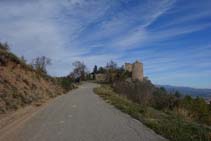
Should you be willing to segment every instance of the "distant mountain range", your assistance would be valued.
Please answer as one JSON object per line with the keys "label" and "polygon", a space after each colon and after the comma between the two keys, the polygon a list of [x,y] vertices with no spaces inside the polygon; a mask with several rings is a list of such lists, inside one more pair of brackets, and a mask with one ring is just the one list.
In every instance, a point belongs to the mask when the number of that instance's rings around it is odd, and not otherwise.
{"label": "distant mountain range", "polygon": [[202,89],[187,87],[179,86],[163,85],[155,85],[159,87],[164,87],[167,91],[172,92],[178,91],[184,95],[190,95],[194,97],[198,96],[203,97],[208,100],[211,100],[211,89]]}

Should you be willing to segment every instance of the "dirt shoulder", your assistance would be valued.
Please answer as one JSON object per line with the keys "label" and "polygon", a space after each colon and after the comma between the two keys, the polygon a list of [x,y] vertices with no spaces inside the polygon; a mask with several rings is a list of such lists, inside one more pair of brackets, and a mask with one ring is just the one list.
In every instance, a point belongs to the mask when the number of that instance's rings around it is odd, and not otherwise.
{"label": "dirt shoulder", "polygon": [[14,130],[18,127],[22,125],[24,123],[29,119],[35,115],[36,115],[37,112],[43,109],[52,102],[58,98],[56,97],[57,98],[46,100],[48,101],[44,101],[41,103],[37,103],[21,108],[16,111],[11,111],[9,112],[4,114],[0,114],[0,137],[2,137],[10,133],[10,131]]}

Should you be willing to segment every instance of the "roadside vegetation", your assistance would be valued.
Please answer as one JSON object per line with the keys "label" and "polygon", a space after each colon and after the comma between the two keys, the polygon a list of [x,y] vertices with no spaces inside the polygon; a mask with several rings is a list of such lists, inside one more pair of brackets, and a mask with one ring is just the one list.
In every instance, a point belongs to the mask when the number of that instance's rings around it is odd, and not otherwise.
{"label": "roadside vegetation", "polygon": [[143,81],[132,81],[130,72],[125,71],[123,67],[118,67],[116,63],[112,61],[107,63],[106,67],[100,67],[100,69],[94,66],[93,73],[96,74],[100,73],[105,75],[105,79],[104,83],[101,83],[101,87],[94,89],[95,93],[96,93],[102,97],[108,102],[112,104],[122,111],[127,113],[133,117],[139,120],[159,134],[173,141],[211,141],[211,105],[207,103],[203,98],[199,97],[194,98],[190,96],[176,92],[170,93],[166,91],[164,87],[157,87],[151,83],[151,82],[146,76]]}
{"label": "roadside vegetation", "polygon": [[73,81],[75,80],[69,77],[57,77],[56,80],[58,84],[62,86],[65,90],[66,91],[67,91],[77,88],[77,85],[73,83],[76,83]]}
{"label": "roadside vegetation", "polygon": [[9,111],[13,111],[30,104],[40,105],[44,102],[49,99],[65,93],[72,89],[76,88],[76,85],[74,83],[74,79],[69,76],[59,77],[53,77],[48,74],[46,67],[51,64],[51,59],[47,57],[43,56],[37,57],[30,62],[32,63],[27,63],[27,60],[23,56],[19,57],[10,51],[10,46],[6,43],[0,43],[0,115]]}
{"label": "roadside vegetation", "polygon": [[129,99],[143,106],[149,106],[161,111],[168,113],[171,113],[178,117],[182,118],[188,122],[194,122],[205,125],[210,126],[211,126],[211,111],[210,104],[206,103],[206,102],[203,98],[199,97],[193,98],[192,97],[187,95],[187,96],[183,95],[178,92],[172,93],[168,93],[163,87],[159,88],[155,87],[149,80],[145,78],[143,82],[137,81],[133,82],[123,81],[120,80],[113,83],[112,82],[112,86],[115,92],[119,93],[121,95],[125,96]]}
{"label": "roadside vegetation", "polygon": [[193,122],[188,121],[172,112],[166,112],[159,110],[156,109],[150,106],[142,105],[134,102],[126,97],[115,92],[113,88],[108,84],[104,84],[94,89],[94,92],[100,96],[109,103],[113,105],[122,111],[130,115],[134,118],[140,121],[152,129],[159,134],[173,141],[210,141],[211,139],[211,131],[210,127]]}

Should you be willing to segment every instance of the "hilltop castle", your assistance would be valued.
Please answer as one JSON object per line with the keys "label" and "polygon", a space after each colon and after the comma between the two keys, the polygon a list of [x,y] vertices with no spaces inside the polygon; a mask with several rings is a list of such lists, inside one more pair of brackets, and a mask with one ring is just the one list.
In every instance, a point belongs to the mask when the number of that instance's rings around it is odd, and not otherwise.
{"label": "hilltop castle", "polygon": [[132,73],[132,81],[139,80],[139,81],[143,81],[143,76],[144,78],[143,71],[143,64],[139,61],[138,60],[132,64],[128,63],[125,63],[125,70]]}
{"label": "hilltop castle", "polygon": [[[138,60],[136,61],[132,64],[128,63],[125,63],[124,69],[132,74],[132,78],[131,76],[130,80],[134,81],[136,80],[143,81],[144,76],[143,73],[143,64],[139,61]],[[106,73],[99,73],[95,74],[95,79],[100,82],[104,82],[109,80],[108,79],[107,77],[108,77]]]}

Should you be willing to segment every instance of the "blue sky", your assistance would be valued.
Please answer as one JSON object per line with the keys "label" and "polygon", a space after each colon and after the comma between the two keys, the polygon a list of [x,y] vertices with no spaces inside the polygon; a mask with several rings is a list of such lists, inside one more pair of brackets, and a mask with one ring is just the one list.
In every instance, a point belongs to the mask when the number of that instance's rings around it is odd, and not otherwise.
{"label": "blue sky", "polygon": [[72,62],[79,60],[85,62],[91,71],[94,65],[103,66],[111,59],[117,62],[120,66],[126,62],[133,62],[138,59],[142,61],[144,65],[144,74],[150,78],[154,84],[168,84],[180,86],[188,86],[200,88],[211,88],[211,0],[112,0],[23,0],[0,0],[0,41],[4,42],[7,41],[11,47],[12,51],[21,56],[23,55],[29,62],[33,58],[44,55],[51,58],[53,64],[47,68],[50,74],[58,76],[67,75],[72,69]]}

